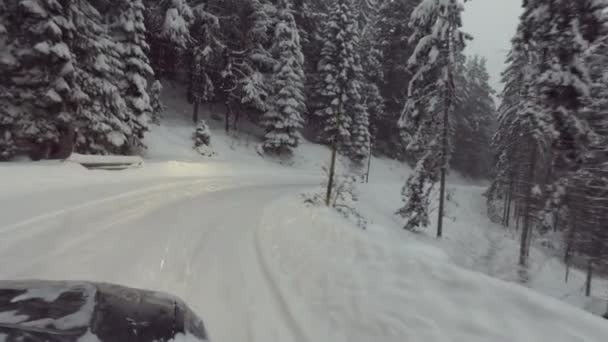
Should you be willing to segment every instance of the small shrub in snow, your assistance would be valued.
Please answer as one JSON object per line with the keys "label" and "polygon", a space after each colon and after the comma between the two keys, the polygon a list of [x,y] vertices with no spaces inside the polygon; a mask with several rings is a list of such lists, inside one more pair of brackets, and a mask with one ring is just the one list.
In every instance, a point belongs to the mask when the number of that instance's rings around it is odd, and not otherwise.
{"label": "small shrub in snow", "polygon": [[211,134],[209,128],[204,120],[200,120],[193,135],[194,149],[199,153],[204,156],[211,156],[215,154],[211,146]]}
{"label": "small shrub in snow", "polygon": [[[356,223],[360,228],[365,229],[367,228],[367,221],[362,215],[358,213],[354,206],[358,199],[356,188],[357,178],[356,176],[335,175],[334,186],[330,202],[331,207],[347,219]],[[327,181],[321,184],[322,191],[319,192],[303,194],[304,202],[307,204],[315,206],[325,206],[327,182]],[[325,173],[328,173],[328,169],[324,168]]]}

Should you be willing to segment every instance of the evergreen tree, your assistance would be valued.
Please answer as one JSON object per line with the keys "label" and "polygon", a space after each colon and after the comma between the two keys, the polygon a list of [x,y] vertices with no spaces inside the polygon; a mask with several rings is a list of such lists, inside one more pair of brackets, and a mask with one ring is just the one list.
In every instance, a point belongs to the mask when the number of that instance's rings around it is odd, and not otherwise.
{"label": "evergreen tree", "polygon": [[259,112],[263,113],[267,111],[271,79],[270,75],[272,74],[275,61],[270,50],[272,43],[273,30],[277,23],[277,9],[269,0],[251,0],[251,12],[247,15],[246,20],[251,22],[251,26],[244,30],[245,41],[243,44],[247,52],[243,59],[238,62],[239,69],[241,75],[238,82],[240,93],[240,102],[251,107]]}
{"label": "evergreen tree", "polygon": [[201,6],[194,8],[195,20],[191,29],[193,41],[192,47],[189,51],[189,71],[188,94],[189,100],[194,104],[193,117],[193,122],[199,122],[198,114],[199,108],[202,103],[207,103],[214,99],[216,87],[214,81],[213,70],[218,68],[221,55],[221,50],[224,48],[219,36],[220,25],[218,17],[210,13]]}
{"label": "evergreen tree", "polygon": [[7,5],[4,0],[0,0],[0,51],[4,51],[0,59],[0,89],[0,161],[7,160],[13,157],[17,152],[16,129],[15,124],[17,121],[18,115],[10,102],[12,98],[9,91],[10,83],[4,75],[8,76],[10,70],[16,70],[17,62],[12,50],[12,37],[8,30],[13,24],[10,20],[8,3]]}
{"label": "evergreen tree", "polygon": [[318,68],[323,45],[322,32],[327,15],[330,2],[321,0],[294,0],[294,14],[300,33],[301,43],[305,61],[306,87],[307,109],[307,121],[314,126],[316,117],[312,114],[319,106],[314,95],[314,88],[320,82]]}
{"label": "evergreen tree", "polygon": [[452,167],[465,175],[475,178],[481,178],[489,176],[492,162],[492,152],[490,148],[496,117],[496,110],[493,97],[494,91],[489,84],[489,75],[486,68],[486,59],[475,56],[469,59],[464,69],[464,74],[461,82],[455,76],[456,92],[461,96],[457,96],[454,114],[455,121],[454,134],[454,148],[452,162]]}
{"label": "evergreen tree", "polygon": [[[498,109],[498,125],[497,130],[492,140],[492,148],[495,154],[495,165],[493,171],[493,181],[487,193],[488,199],[488,208],[490,217],[496,221],[501,220],[505,227],[509,225],[512,210],[511,206],[514,196],[515,174],[516,170],[515,163],[522,125],[518,114],[523,105],[526,77],[526,72],[530,66],[520,36],[513,39],[513,46],[507,57],[506,63],[507,67],[502,74],[503,90],[500,95],[501,103]],[[502,207],[498,207],[502,202]]]}
{"label": "evergreen tree", "polygon": [[9,159],[16,153],[26,152],[36,159],[52,157],[63,134],[73,122],[74,118],[72,114],[77,104],[73,97],[75,57],[70,47],[74,40],[75,28],[70,19],[70,8],[61,3],[36,0],[28,1],[10,1],[0,4],[2,10],[0,16],[0,44],[2,51],[0,62],[0,159]]}
{"label": "evergreen tree", "polygon": [[163,0],[165,11],[165,16],[163,25],[160,34],[161,38],[179,48],[185,49],[189,44],[191,40],[190,27],[194,19],[194,14],[187,0]]}
{"label": "evergreen tree", "polygon": [[[593,82],[590,73],[589,65],[586,59],[587,49],[601,38],[603,15],[607,5],[604,1],[587,0],[572,2],[557,0],[538,1],[525,3],[526,9],[521,22],[524,42],[530,47],[531,74],[529,86],[533,95],[530,100],[534,110],[528,110],[528,116],[533,123],[532,129],[538,132],[539,140],[550,149],[535,148],[532,152],[532,161],[537,159],[536,155],[553,161],[544,173],[550,175],[541,183],[546,201],[543,217],[557,217],[565,201],[569,182],[585,163],[588,148],[595,135],[588,119],[584,112],[595,104],[591,92]],[[529,243],[532,229],[537,220],[533,214],[541,209],[531,207],[527,200],[524,215],[524,231],[522,235],[522,250],[520,261],[521,266],[527,265],[527,249],[523,246]],[[525,179],[530,182],[532,173]]]}
{"label": "evergreen tree", "polygon": [[149,92],[150,99],[150,103],[152,110],[152,116],[151,118],[153,123],[158,124],[160,123],[162,116],[163,107],[161,99],[162,89],[163,89],[162,84],[158,79],[151,86]]}
{"label": "evergreen tree", "polygon": [[361,91],[361,83],[363,76],[358,46],[359,42],[358,27],[352,5],[349,0],[340,0],[335,2],[330,11],[329,17],[325,25],[323,33],[324,44],[318,68],[319,74],[319,82],[316,86],[314,95],[319,106],[314,113],[319,118],[321,133],[321,140],[333,144],[347,152],[355,162],[361,162],[369,153],[369,121],[366,107],[363,102]]}
{"label": "evergreen tree", "polygon": [[460,31],[462,4],[456,0],[424,0],[414,11],[411,21],[414,32],[409,41],[416,43],[416,49],[408,62],[413,75],[409,89],[409,96],[400,122],[408,148],[418,156],[418,162],[413,174],[407,182],[403,191],[403,198],[405,205],[398,213],[406,219],[405,229],[414,229],[428,225],[429,207],[429,191],[426,187],[432,187],[435,182],[440,181],[440,198],[438,228],[437,236],[442,236],[443,211],[445,190],[445,179],[449,161],[449,116],[455,98],[453,71],[455,56],[464,46],[465,35]]}
{"label": "evergreen tree", "polygon": [[384,82],[383,57],[379,42],[380,38],[379,13],[377,9],[373,8],[371,3],[366,2],[365,11],[365,26],[362,31],[362,37],[360,46],[364,79],[361,90],[363,101],[369,114],[369,130],[371,138],[375,143],[384,138],[380,132],[380,128],[389,118],[385,112],[385,100],[380,91],[380,87]]}
{"label": "evergreen tree", "polygon": [[174,78],[178,69],[184,65],[184,52],[189,46],[192,41],[190,29],[194,19],[194,14],[188,0],[144,0],[145,4],[145,24],[147,28],[147,40],[151,50],[150,58],[152,66],[157,76]]}
{"label": "evergreen tree", "polygon": [[128,109],[128,117],[127,121],[132,133],[131,139],[133,146],[139,148],[143,147],[143,143],[135,141],[143,139],[149,121],[153,114],[150,97],[148,93],[148,80],[153,79],[154,74],[147,55],[149,47],[145,39],[146,29],[144,22],[144,8],[142,0],[123,0],[113,3],[113,9],[110,13],[110,33],[120,56],[123,78],[118,84],[121,94],[125,101]]}
{"label": "evergreen tree", "polygon": [[575,2],[552,0],[539,0],[524,2],[524,10],[508,61],[509,65],[503,76],[506,85],[502,95],[503,100],[499,112],[499,126],[493,142],[497,155],[493,182],[488,192],[490,215],[500,218],[507,227],[512,217],[521,229],[520,259],[522,282],[527,280],[526,269],[530,243],[534,234],[542,234],[550,229],[564,232],[566,263],[572,255],[581,253],[589,258],[589,274],[603,249],[600,243],[603,239],[595,220],[604,214],[597,211],[597,190],[603,188],[601,170],[597,161],[606,157],[596,158],[592,150],[601,151],[596,143],[602,140],[603,117],[601,88],[602,70],[594,68],[593,60],[602,60],[601,43],[606,36],[604,15],[606,4],[600,1],[586,0]]}
{"label": "evergreen tree", "polygon": [[113,153],[120,154],[133,152],[133,145],[129,142],[133,133],[128,122],[130,111],[119,87],[119,82],[125,79],[124,64],[117,46],[107,29],[103,24],[103,19],[99,11],[86,0],[80,0],[77,5],[71,7],[75,27],[78,34],[78,44],[73,45],[73,50],[78,60],[76,67],[76,90],[74,94],[80,105],[77,116],[78,136],[76,147],[79,152],[95,154]]}
{"label": "evergreen tree", "polygon": [[304,67],[304,59],[301,48],[299,35],[293,15],[284,2],[278,13],[278,23],[275,28],[274,44],[271,50],[276,56],[270,99],[270,104],[262,120],[265,131],[263,147],[266,152],[278,154],[291,154],[291,149],[297,147],[299,140],[299,130],[304,122],[302,118],[305,108],[304,86],[305,82]]}
{"label": "evergreen tree", "polygon": [[373,38],[382,56],[381,70],[384,77],[383,81],[378,83],[380,93],[384,101],[384,115],[380,116],[374,115],[373,108],[369,107],[376,138],[375,145],[377,150],[391,157],[402,159],[409,157],[404,145],[400,130],[395,123],[399,120],[408,96],[408,89],[411,76],[407,66],[407,61],[414,51],[415,45],[408,42],[413,31],[408,23],[413,11],[421,0],[395,0],[393,1],[383,1],[379,6],[378,20],[374,26],[377,31],[377,38]]}
{"label": "evergreen tree", "polygon": [[[565,255],[566,263],[569,265],[574,256],[587,261],[587,274],[586,295],[590,296],[594,268],[602,269],[607,266],[608,248],[608,231],[605,227],[608,217],[608,158],[608,118],[606,114],[608,109],[608,26],[606,21],[608,17],[604,15],[602,19],[602,25],[598,34],[599,38],[591,42],[585,53],[585,62],[588,67],[591,84],[589,105],[582,110],[582,116],[588,124],[593,136],[586,149],[587,153],[579,169],[570,178],[561,205],[553,214],[543,216],[551,218],[548,223],[556,227],[560,223],[565,221],[570,223],[566,230]],[[597,7],[596,10],[605,11],[605,7]],[[546,219],[543,226],[547,226]]]}
{"label": "evergreen tree", "polygon": [[211,134],[210,130],[208,126],[204,120],[200,120],[197,125],[195,131],[192,136],[194,144],[194,149],[200,154],[209,157],[215,154],[214,153],[211,147]]}
{"label": "evergreen tree", "polygon": [[581,115],[581,110],[589,104],[591,81],[587,64],[585,62],[585,51],[589,45],[598,39],[602,22],[602,11],[606,6],[603,1],[589,0],[574,1],[560,0],[528,1],[526,14],[522,19],[525,43],[533,47],[534,77],[530,80],[538,95],[536,102],[539,110],[536,114],[540,130],[550,138],[550,142],[556,152],[557,163],[561,163],[570,168],[576,168],[576,164],[580,164],[586,144],[589,140],[591,132],[587,123]]}

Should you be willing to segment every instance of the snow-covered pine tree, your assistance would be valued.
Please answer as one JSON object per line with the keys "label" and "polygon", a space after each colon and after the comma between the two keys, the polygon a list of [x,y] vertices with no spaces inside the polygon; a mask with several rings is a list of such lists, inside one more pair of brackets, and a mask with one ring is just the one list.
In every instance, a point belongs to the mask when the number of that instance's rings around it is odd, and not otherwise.
{"label": "snow-covered pine tree", "polygon": [[477,56],[470,57],[464,68],[464,84],[456,84],[456,92],[465,96],[461,99],[457,99],[457,103],[454,113],[455,124],[454,131],[454,150],[451,164],[454,169],[467,176],[478,179],[489,176],[492,162],[492,152],[490,148],[496,117],[496,108],[493,97],[494,91],[489,84],[490,77],[486,68],[486,60]]}
{"label": "snow-covered pine tree", "polygon": [[361,94],[362,90],[361,82],[365,80],[361,77],[359,85],[353,85],[353,94],[349,97],[358,101],[351,105],[345,106],[352,116],[351,141],[349,156],[356,166],[361,167],[363,163],[370,155],[371,141],[369,116],[367,107]]}
{"label": "snow-covered pine tree", "polygon": [[194,144],[194,149],[200,154],[204,156],[210,156],[215,155],[211,146],[211,132],[208,126],[204,120],[200,120],[197,125],[195,131],[192,136]]}
{"label": "snow-covered pine tree", "polygon": [[[556,227],[565,226],[562,222],[569,222],[567,229],[565,246],[567,264],[576,256],[580,259],[585,257],[588,272],[586,288],[588,296],[591,291],[591,283],[595,268],[602,269],[607,266],[608,248],[608,230],[604,228],[608,218],[608,148],[608,118],[606,114],[608,109],[608,26],[606,21],[608,17],[604,13],[603,20],[598,39],[591,43],[585,53],[585,61],[589,68],[589,74],[592,84],[590,91],[590,105],[583,109],[582,114],[594,135],[589,143],[586,156],[580,168],[569,180],[564,202],[567,215],[560,215],[563,211],[557,211],[558,215],[550,216],[553,220],[548,223]],[[606,10],[601,7],[597,10]]]}
{"label": "snow-covered pine tree", "polygon": [[315,117],[311,114],[314,109],[319,107],[315,103],[313,91],[315,86],[319,81],[317,68],[320,60],[321,51],[323,44],[321,35],[324,22],[328,12],[327,7],[330,2],[321,0],[296,0],[294,3],[294,14],[300,33],[305,62],[306,86],[307,110],[307,122],[313,125]]}
{"label": "snow-covered pine tree", "polygon": [[185,49],[191,41],[190,31],[190,27],[194,19],[194,14],[187,0],[163,0],[166,11],[165,14],[164,24],[160,33],[161,38],[163,38],[167,41],[173,43],[177,48]]}
{"label": "snow-covered pine tree", "polygon": [[368,2],[364,9],[366,20],[362,29],[362,34],[360,46],[361,55],[364,78],[361,88],[361,94],[369,115],[369,127],[370,139],[375,143],[382,138],[379,127],[382,126],[382,122],[387,120],[387,116],[385,112],[385,101],[380,91],[380,87],[384,82],[384,75],[382,62],[383,58],[379,42],[380,40],[379,11]]}
{"label": "snow-covered pine tree", "polygon": [[588,66],[585,60],[585,50],[599,38],[602,21],[602,13],[606,6],[605,1],[591,0],[570,1],[566,0],[537,0],[527,2],[526,6],[530,9],[522,19],[525,43],[533,47],[535,76],[530,80],[538,95],[537,102],[539,110],[536,114],[540,127],[549,138],[555,153],[556,163],[575,170],[582,161],[586,144],[590,140],[592,133],[589,129],[589,125],[581,115],[581,110],[589,105],[591,81]]}
{"label": "snow-covered pine tree", "polygon": [[[539,220],[539,214],[543,208],[542,198],[545,202],[542,218],[558,218],[568,196],[569,184],[573,175],[584,165],[590,143],[595,135],[584,112],[594,104],[591,94],[592,81],[586,59],[588,48],[601,38],[602,16],[606,9],[606,3],[602,1],[588,0],[573,2],[558,0],[526,1],[520,27],[522,40],[527,48],[530,64],[526,88],[526,98],[522,101],[524,109],[519,112],[530,146],[517,149],[517,153],[525,156],[518,158],[518,168],[528,165],[528,170],[516,175],[515,191],[522,200],[516,201],[516,211],[523,220],[520,260],[522,266],[527,266],[529,242],[534,228],[553,220]],[[542,197],[538,199],[529,195],[532,187],[539,190]]]}
{"label": "snow-covered pine tree", "polygon": [[273,27],[276,22],[276,9],[270,0],[211,0],[206,2],[206,10],[219,19],[219,40],[222,46],[218,66],[213,68],[219,71],[213,77],[217,95],[226,106],[226,130],[229,131],[231,126],[235,128],[241,116],[243,107],[249,109],[249,118],[256,122],[260,118],[256,114],[264,112],[267,104],[269,83],[267,77],[271,73],[273,62],[268,50],[272,43],[270,39]]}
{"label": "snow-covered pine tree", "polygon": [[0,133],[0,159],[9,159],[16,153],[29,153],[34,159],[49,158],[53,156],[63,135],[73,123],[73,110],[77,106],[72,96],[74,85],[74,55],[70,48],[74,39],[75,29],[70,17],[69,8],[58,2],[50,2],[38,0],[3,1],[0,16],[0,45],[2,49],[0,55]]}
{"label": "snow-covered pine tree", "polygon": [[[17,120],[17,114],[13,108],[13,104],[10,103],[12,98],[8,88],[10,85],[6,80],[0,79],[0,161],[12,158],[17,151],[16,131],[15,124]],[[0,73],[3,75],[8,75],[10,70],[15,70],[17,62],[12,50],[11,43],[11,37],[8,30],[13,24],[10,20],[8,5],[2,0],[0,0],[0,51],[4,51],[0,58]]]}
{"label": "snow-covered pine tree", "polygon": [[260,113],[264,113],[267,110],[271,80],[269,77],[273,73],[274,59],[270,50],[272,45],[273,29],[277,24],[277,8],[270,0],[250,0],[251,13],[244,19],[252,24],[244,29],[243,34],[246,40],[242,44],[247,52],[244,57],[238,64],[238,69],[241,74],[238,81],[240,93],[240,102],[245,105],[250,107]]}
{"label": "snow-covered pine tree", "polygon": [[352,2],[348,0],[337,0],[332,6],[323,31],[323,37],[324,43],[318,68],[319,76],[319,82],[315,88],[315,96],[318,107],[314,113],[318,118],[321,132],[320,137],[322,141],[334,145],[348,153],[354,162],[361,162],[369,153],[369,120],[367,110],[361,94],[361,84],[363,77],[359,47],[359,36],[356,13],[353,9]]}
{"label": "snow-covered pine tree", "polygon": [[507,67],[502,74],[502,80],[504,87],[500,95],[501,103],[498,109],[498,125],[497,130],[492,140],[492,148],[495,154],[495,164],[493,170],[493,180],[487,192],[489,216],[496,221],[502,221],[503,225],[509,226],[511,217],[515,183],[518,143],[522,127],[521,117],[518,115],[523,104],[526,78],[525,73],[529,68],[529,61],[525,52],[521,37],[516,36],[513,40],[513,45],[507,57],[506,63]]}
{"label": "snow-covered pine tree", "polygon": [[[491,208],[497,206],[491,203],[503,199],[502,213],[503,223],[508,226],[513,211],[515,215],[515,221],[517,228],[521,226],[520,265],[525,266],[520,269],[521,280],[525,282],[528,278],[525,267],[527,265],[529,246],[536,214],[540,208],[538,190],[542,193],[542,182],[546,182],[547,168],[550,163],[544,150],[546,138],[538,119],[537,89],[533,85],[536,68],[533,47],[524,40],[527,36],[524,25],[520,24],[507,60],[509,65],[503,74],[505,85],[502,96],[503,101],[499,111],[499,130],[492,141],[498,154],[497,164],[495,168],[495,179],[488,193]],[[522,19],[537,11],[534,7],[526,7]],[[500,213],[500,209],[494,211]]]}
{"label": "snow-covered pine tree", "polygon": [[190,28],[194,20],[194,14],[192,9],[188,0],[144,0],[145,6],[145,23],[148,30],[147,35],[147,41],[151,48],[150,58],[152,66],[157,77],[174,77],[177,71],[183,64],[183,53],[192,40]]}
{"label": "snow-covered pine tree", "polygon": [[148,128],[148,123],[153,114],[150,97],[148,93],[148,80],[153,79],[154,74],[147,55],[149,47],[145,39],[146,29],[144,22],[144,8],[142,0],[121,0],[114,2],[108,14],[110,24],[109,30],[116,47],[121,62],[123,78],[118,84],[120,92],[126,103],[128,111],[126,120],[132,132],[130,144],[132,148],[142,148],[144,143],[140,142]]}
{"label": "snow-covered pine tree", "polygon": [[430,200],[424,197],[431,193],[425,187],[433,187],[434,183],[440,180],[440,197],[437,235],[441,237],[445,194],[445,179],[449,162],[449,114],[452,109],[455,92],[453,86],[453,68],[456,54],[463,49],[466,35],[460,31],[463,6],[459,0],[423,0],[414,11],[411,18],[411,26],[415,29],[410,41],[417,46],[408,63],[413,74],[409,89],[409,96],[399,124],[402,129],[409,149],[418,155],[418,162],[413,174],[407,182],[403,191],[405,206],[397,212],[406,220],[405,229],[415,229],[429,225],[429,206]]}
{"label": "snow-covered pine tree", "polygon": [[113,39],[98,9],[94,7],[86,0],[80,0],[70,7],[76,30],[78,34],[76,42],[73,46],[73,51],[78,61],[76,65],[76,87],[74,95],[79,104],[76,117],[78,132],[76,148],[80,153],[103,154],[131,154],[141,145],[130,124],[130,111],[119,87],[120,82],[126,82],[126,76],[124,70],[124,63]]}
{"label": "snow-covered pine tree", "polygon": [[219,61],[223,47],[219,35],[219,19],[214,15],[208,12],[202,4],[194,8],[195,19],[191,29],[191,33],[193,42],[192,47],[188,52],[189,56],[189,75],[188,90],[189,100],[194,104],[193,115],[193,122],[199,122],[198,114],[200,105],[213,100],[216,89],[212,75],[214,70],[219,67]]}
{"label": "snow-covered pine tree", "polygon": [[268,108],[262,119],[262,124],[265,129],[263,148],[268,153],[275,154],[290,155],[292,151],[299,143],[299,131],[303,124],[303,116],[305,109],[305,103],[304,88],[305,84],[304,65],[304,58],[301,47],[299,33],[295,20],[292,14],[291,9],[286,0],[282,0],[279,5],[278,14],[278,22],[275,27],[273,43],[271,50],[276,60],[272,77]]}
{"label": "snow-covered pine tree", "polygon": [[163,87],[161,81],[157,80],[152,83],[148,92],[150,97],[150,103],[152,111],[151,121],[156,124],[159,124],[162,118],[162,114],[164,107],[162,103],[161,96]]}
{"label": "snow-covered pine tree", "polygon": [[383,1],[379,6],[378,20],[375,26],[378,31],[378,36],[375,40],[382,57],[381,69],[385,80],[379,84],[380,92],[385,101],[385,115],[379,118],[373,114],[372,107],[370,107],[370,116],[372,120],[372,124],[378,130],[375,147],[386,155],[403,160],[409,157],[400,134],[400,130],[395,124],[399,119],[406,102],[411,75],[407,67],[407,61],[412,54],[415,46],[408,43],[410,37],[413,31],[409,26],[409,20],[414,9],[419,4],[421,0],[396,0],[392,1]]}

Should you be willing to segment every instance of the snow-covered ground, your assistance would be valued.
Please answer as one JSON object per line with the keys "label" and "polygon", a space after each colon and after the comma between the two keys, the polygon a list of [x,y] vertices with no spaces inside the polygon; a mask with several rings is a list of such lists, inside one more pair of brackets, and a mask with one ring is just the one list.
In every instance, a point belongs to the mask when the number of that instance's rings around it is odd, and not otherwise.
{"label": "snow-covered ground", "polygon": [[[32,278],[103,281],[172,293],[184,298],[205,321],[212,341],[278,341],[282,342],[343,341],[608,341],[608,322],[579,309],[516,284],[516,238],[486,220],[481,188],[454,175],[451,179],[452,197],[445,239],[438,241],[425,234],[412,234],[400,230],[401,222],[393,215],[400,203],[398,193],[409,168],[392,160],[374,159],[370,185],[362,185],[357,209],[371,222],[365,231],[330,210],[305,206],[298,194],[320,189],[323,165],[329,160],[327,148],[305,142],[291,161],[268,160],[256,154],[255,134],[225,136],[219,123],[208,120],[213,130],[214,158],[201,158],[190,147],[189,109],[178,100],[177,89],[167,88],[168,118],[149,135],[145,164],[141,168],[118,171],[89,171],[74,163],[49,162],[0,164],[0,279]],[[580,293],[584,275],[574,272],[568,285],[563,283],[563,265],[534,249],[530,288],[563,299],[581,308],[588,305]],[[608,284],[597,281],[595,296],[601,297]]]}

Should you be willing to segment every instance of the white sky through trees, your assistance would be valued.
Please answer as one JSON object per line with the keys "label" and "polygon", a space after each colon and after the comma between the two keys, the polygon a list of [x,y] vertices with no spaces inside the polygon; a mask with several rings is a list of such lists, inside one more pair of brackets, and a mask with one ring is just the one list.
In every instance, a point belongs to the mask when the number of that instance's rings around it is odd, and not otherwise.
{"label": "white sky through trees", "polygon": [[503,88],[500,82],[500,74],[504,67],[504,61],[507,53],[511,45],[510,43],[511,39],[515,33],[519,16],[521,12],[521,0],[471,0],[466,3],[466,7],[463,18],[464,31],[473,35],[474,40],[469,42],[466,53],[469,54],[477,54],[488,59],[487,67],[492,77],[491,84],[498,92]]}

